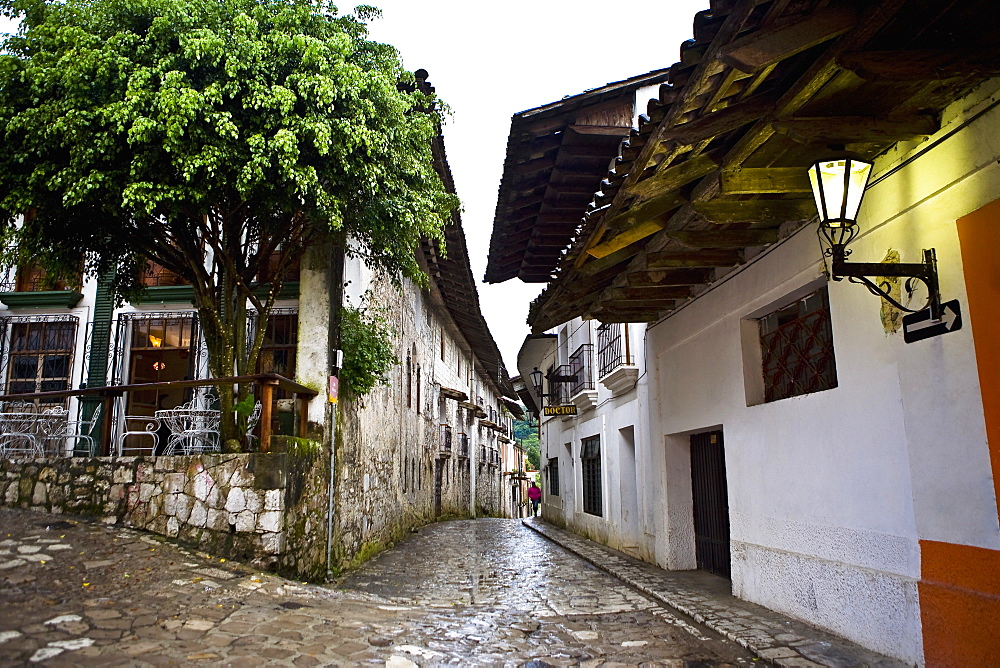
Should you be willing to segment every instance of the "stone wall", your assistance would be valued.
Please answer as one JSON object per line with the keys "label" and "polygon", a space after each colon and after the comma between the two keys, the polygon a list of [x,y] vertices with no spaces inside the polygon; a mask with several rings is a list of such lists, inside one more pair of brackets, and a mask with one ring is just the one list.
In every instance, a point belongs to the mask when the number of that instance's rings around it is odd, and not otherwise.
{"label": "stone wall", "polygon": [[99,458],[0,459],[0,504],[50,512],[83,514],[168,536],[216,555],[247,561],[266,568],[315,579],[325,575],[325,527],[316,519],[324,514],[326,470],[322,458],[292,456],[284,454],[222,454],[191,456]]}
{"label": "stone wall", "polygon": [[[365,284],[368,303],[382,305],[395,335],[395,354],[400,363],[390,372],[388,381],[357,401],[342,399],[339,404],[339,424],[335,446],[335,490],[334,567],[344,568],[395,542],[410,529],[434,521],[438,516],[465,517],[472,515],[472,473],[470,460],[457,457],[458,432],[464,431],[470,435],[470,448],[477,448],[489,434],[455,401],[441,396],[441,386],[460,389],[474,396],[473,387],[486,384],[470,371],[468,345],[460,338],[434,293],[422,290],[408,281],[399,290],[390,283],[373,280]],[[476,491],[478,514],[499,515],[498,500],[499,468],[477,466]],[[449,457],[440,452],[442,423],[453,427],[453,451]],[[463,373],[459,377],[457,355],[464,355]],[[441,336],[446,338],[442,356]],[[440,504],[435,498],[440,489]]]}

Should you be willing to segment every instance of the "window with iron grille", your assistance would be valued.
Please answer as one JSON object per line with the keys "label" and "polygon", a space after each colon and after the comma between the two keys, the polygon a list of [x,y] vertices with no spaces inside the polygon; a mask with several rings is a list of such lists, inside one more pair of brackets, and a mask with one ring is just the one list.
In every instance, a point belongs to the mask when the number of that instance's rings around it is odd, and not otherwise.
{"label": "window with iron grille", "polygon": [[581,450],[581,462],[583,490],[583,508],[585,513],[602,517],[602,486],[600,444],[600,436],[593,436],[582,441]]}
{"label": "window with iron grille", "polygon": [[82,282],[82,272],[65,277],[51,275],[40,265],[33,263],[9,268],[0,285],[0,290],[7,292],[27,292],[50,291],[79,290]]}
{"label": "window with iron grille", "polygon": [[268,320],[259,356],[258,368],[260,373],[275,373],[290,379],[295,378],[295,368],[297,344],[298,323],[297,313],[274,314]]}
{"label": "window with iron grille", "polygon": [[144,287],[154,287],[177,286],[188,285],[187,281],[175,273],[159,264],[152,261],[148,261],[145,268],[140,277],[140,281]]}
{"label": "window with iron grille", "polygon": [[570,389],[573,377],[570,365],[561,365],[557,367],[550,367],[546,376],[548,381],[551,403],[555,405],[569,404],[571,398]]}
{"label": "window with iron grille", "polygon": [[[74,347],[78,322],[75,317],[70,320],[26,322],[13,323],[11,330],[8,365],[7,394],[26,394],[38,392],[67,390],[71,387]],[[61,398],[53,403],[65,403]]]}
{"label": "window with iron grille", "polygon": [[828,290],[825,287],[758,320],[761,345],[765,403],[791,397],[837,387],[837,380],[830,314]]}
{"label": "window with iron grille", "polygon": [[548,484],[549,494],[553,496],[559,496],[560,492],[559,483],[559,475],[558,458],[549,458],[548,463]]}
{"label": "window with iron grille", "polygon": [[598,326],[598,372],[600,377],[606,376],[621,366],[634,364],[630,354],[628,338],[628,324],[606,323]]}
{"label": "window with iron grille", "polygon": [[569,375],[573,380],[570,384],[570,389],[569,393],[571,397],[583,391],[590,391],[595,389],[593,374],[593,344],[582,344],[569,359]]}

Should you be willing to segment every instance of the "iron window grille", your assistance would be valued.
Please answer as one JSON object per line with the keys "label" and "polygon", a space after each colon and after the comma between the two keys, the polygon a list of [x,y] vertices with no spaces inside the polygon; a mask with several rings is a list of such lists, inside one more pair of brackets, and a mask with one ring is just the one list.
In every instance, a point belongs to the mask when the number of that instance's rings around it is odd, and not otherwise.
{"label": "iron window grille", "polygon": [[[298,326],[298,311],[294,308],[273,309],[268,319],[258,359],[257,370],[261,373],[275,373],[290,379],[295,379]],[[259,319],[255,311],[248,320],[248,344],[259,328]],[[291,396],[287,391],[279,389],[274,395],[273,400],[285,399]]]}
{"label": "iron window grille", "polygon": [[441,432],[440,447],[441,451],[449,453],[452,451],[452,426],[445,424],[441,424],[440,427]]}
{"label": "iron window grille", "polygon": [[598,326],[598,372],[600,377],[607,376],[621,366],[630,366],[635,363],[630,353],[628,331],[628,324],[606,323]]}
{"label": "iron window grille", "polygon": [[758,320],[762,353],[765,403],[837,387],[837,380],[828,294],[827,287],[819,290]]}
{"label": "iron window grille", "polygon": [[572,395],[570,394],[573,376],[571,366],[567,364],[552,368],[549,373],[548,378],[550,404],[555,405],[568,404]]}
{"label": "iron window grille", "polygon": [[[9,394],[30,393],[71,389],[73,382],[75,345],[79,318],[69,315],[47,316],[13,317],[0,319],[0,342],[3,346],[0,356],[2,391]],[[46,402],[65,405],[67,399],[56,399]]]}
{"label": "iron window grille", "polygon": [[581,447],[581,461],[583,492],[583,508],[585,513],[597,516],[603,516],[600,436],[594,436],[589,438],[583,439]]}
{"label": "iron window grille", "polygon": [[144,287],[156,287],[179,286],[190,285],[187,281],[174,272],[153,261],[148,261],[140,277],[140,281]]}
{"label": "iron window grille", "polygon": [[570,397],[585,391],[591,391],[595,389],[593,370],[593,344],[582,344],[569,358],[570,375],[573,380],[570,385]]}
{"label": "iron window grille", "polygon": [[465,458],[469,458],[469,437],[467,433],[462,432],[458,434],[458,456]]}
{"label": "iron window grille", "polygon": [[559,466],[558,457],[548,459],[548,464],[547,473],[549,494],[553,496],[559,496],[560,492],[559,481]]}
{"label": "iron window grille", "polygon": [[26,292],[79,290],[82,283],[82,272],[66,277],[55,277],[50,275],[38,264],[29,263],[18,266],[8,266],[0,277],[0,292]]}

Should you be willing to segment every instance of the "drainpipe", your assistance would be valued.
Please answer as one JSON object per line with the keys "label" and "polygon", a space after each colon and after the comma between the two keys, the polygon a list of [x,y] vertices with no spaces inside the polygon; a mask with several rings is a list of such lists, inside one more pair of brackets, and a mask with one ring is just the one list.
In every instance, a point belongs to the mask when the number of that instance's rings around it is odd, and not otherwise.
{"label": "drainpipe", "polygon": [[[330,357],[330,375],[338,375],[340,370],[338,365],[342,363],[340,352],[340,338],[341,308],[343,301],[345,257],[346,241],[341,240],[332,252],[329,290],[330,298],[330,326],[328,332],[328,349]],[[339,403],[327,403],[327,419],[330,426],[330,446],[327,523],[326,563],[328,580],[332,575],[332,536],[334,516],[335,476],[335,451],[338,425]]]}
{"label": "drainpipe", "polygon": [[[477,519],[477,514],[476,502],[477,494],[477,470],[478,450],[480,446],[477,437],[476,444],[470,447],[470,465],[471,505],[470,514],[472,519]],[[472,428],[474,434],[479,434],[479,430],[477,427],[475,414],[473,414]],[[470,396],[470,403],[474,403],[475,396]],[[475,388],[470,382],[470,394]]]}

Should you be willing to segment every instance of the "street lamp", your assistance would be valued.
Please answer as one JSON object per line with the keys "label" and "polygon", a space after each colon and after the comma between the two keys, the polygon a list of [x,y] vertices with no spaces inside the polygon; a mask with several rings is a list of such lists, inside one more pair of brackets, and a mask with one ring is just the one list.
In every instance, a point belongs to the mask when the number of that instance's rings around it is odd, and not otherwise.
{"label": "street lamp", "polygon": [[873,164],[851,156],[821,159],[810,167],[808,173],[819,216],[819,234],[824,254],[832,259],[831,278],[837,282],[845,278],[850,282],[865,285],[872,293],[885,299],[900,310],[912,313],[919,311],[902,305],[890,295],[887,283],[877,284],[870,277],[896,277],[907,278],[905,285],[908,294],[914,291],[913,280],[924,282],[928,290],[928,304],[932,320],[941,319],[941,305],[935,252],[933,248],[923,250],[923,263],[880,263],[846,262],[852,251],[847,248],[859,232],[856,218]]}
{"label": "street lamp", "polygon": [[540,405],[539,408],[544,408],[544,398],[555,396],[555,393],[543,393],[543,372],[534,366],[534,370],[530,373],[532,384],[540,401]]}

